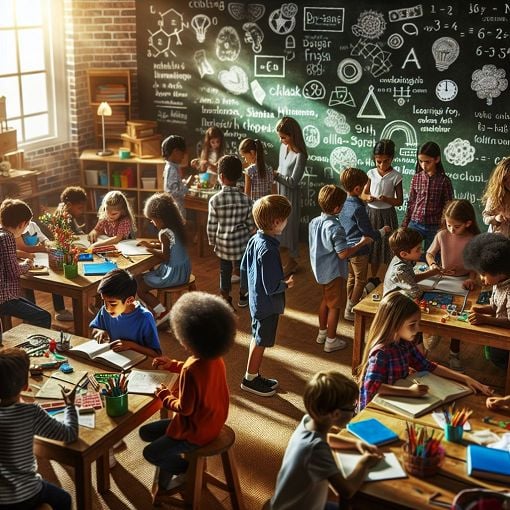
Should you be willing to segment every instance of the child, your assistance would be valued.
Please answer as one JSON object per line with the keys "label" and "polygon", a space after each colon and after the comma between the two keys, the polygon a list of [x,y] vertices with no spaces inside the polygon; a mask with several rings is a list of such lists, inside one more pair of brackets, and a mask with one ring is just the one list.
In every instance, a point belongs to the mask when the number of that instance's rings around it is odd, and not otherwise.
{"label": "child", "polygon": [[286,277],[298,270],[299,242],[299,231],[301,200],[301,196],[299,184],[303,176],[308,155],[300,125],[296,120],[290,117],[283,117],[275,127],[281,142],[278,171],[274,174],[274,179],[278,184],[277,189],[278,193],[284,196],[290,201],[292,209],[288,222],[280,241],[282,246],[288,248],[289,256],[288,261],[284,268],[284,273]]}
{"label": "child", "polygon": [[[373,150],[373,157],[376,167],[367,172],[368,180],[365,186],[362,198],[368,202],[367,212],[372,226],[376,230],[388,225],[392,232],[398,228],[398,221],[395,207],[401,206],[403,202],[402,175],[391,167],[395,152],[395,143],[391,140],[379,140]],[[389,247],[387,235],[374,242],[370,247],[369,261],[371,266],[372,277],[377,277],[381,263],[386,268],[393,256]]]}
{"label": "child", "polygon": [[[467,268],[477,271],[480,275],[483,285],[493,285],[493,290],[489,305],[472,305],[468,319],[471,324],[478,325],[484,324],[506,328],[510,328],[510,239],[501,234],[488,233],[477,236],[468,243],[464,251],[464,263]],[[507,367],[509,354],[508,350],[491,347],[486,347],[487,356],[494,364],[503,369]]]}
{"label": "child", "polygon": [[19,263],[16,256],[16,239],[22,236],[28,226],[32,216],[32,211],[25,202],[15,199],[5,199],[0,206],[0,315],[6,315],[20,318],[28,323],[45,328],[51,328],[51,315],[47,312],[21,296],[20,276],[26,273],[33,265],[33,261],[29,257]]}
{"label": "child", "polygon": [[426,142],[418,151],[418,160],[416,166],[416,172],[412,179],[410,189],[405,217],[402,223],[403,227],[409,227],[419,231],[422,235],[425,243],[424,249],[425,253],[432,242],[441,222],[442,212],[447,202],[453,199],[453,190],[450,178],[446,174],[441,161],[441,149],[435,142]]}
{"label": "child", "polygon": [[[441,274],[456,276],[470,275],[463,283],[464,288],[471,290],[475,287],[475,272],[470,272],[464,267],[463,258],[463,251],[468,242],[476,235],[480,233],[477,223],[474,208],[468,200],[453,200],[446,205],[443,215],[441,229],[436,235],[426,254],[426,260],[431,268],[437,267]],[[463,370],[462,364],[459,358],[460,346],[460,340],[452,338],[450,344],[450,353],[449,366],[455,370]],[[438,335],[432,335],[426,345],[427,350],[431,351],[440,339]],[[439,251],[441,258],[441,266],[437,265],[436,258]]]}
{"label": "child", "polygon": [[[113,190],[108,192],[104,197],[98,212],[98,222],[92,231],[88,234],[88,238],[91,243],[91,248],[115,244],[123,240],[131,237],[136,230],[136,224],[134,216],[129,203],[125,195],[120,191]],[[103,240],[98,240],[99,235],[104,235],[108,237]]]}
{"label": "child", "polygon": [[[329,432],[333,427],[344,428],[354,415],[359,393],[355,383],[340,372],[331,371],[316,373],[306,386],[303,399],[307,412],[294,432],[287,447],[278,476],[274,495],[271,501],[271,510],[289,510],[293,509],[322,510],[338,509],[338,504],[327,501],[329,483],[342,498],[351,499],[364,482],[368,470],[380,461],[383,455],[377,447],[352,438],[343,437]],[[344,478],[333,456],[332,448],[344,450],[356,449],[363,455],[357,467],[348,478]]]}
{"label": "child", "polygon": [[[222,190],[209,200],[208,209],[207,234],[210,245],[214,246],[214,250],[220,261],[220,291],[222,296],[228,303],[235,312],[230,294],[232,286],[231,278],[233,266],[239,268],[241,259],[244,253],[248,240],[255,228],[251,211],[252,203],[250,199],[236,187],[236,183],[242,174],[242,165],[240,159],[233,155],[225,155],[218,161],[218,170],[222,186]],[[243,307],[248,306],[247,295],[247,290],[241,282],[238,306]]]}
{"label": "child", "polygon": [[183,218],[186,218],[186,213],[184,205],[184,198],[194,178],[192,173],[184,183],[182,176],[181,167],[187,159],[187,154],[186,143],[183,137],[176,135],[171,135],[164,139],[161,145],[161,153],[166,162],[163,175],[163,190],[171,194],[175,201]]}
{"label": "child", "polygon": [[483,213],[483,220],[486,225],[489,225],[489,232],[500,233],[508,237],[510,236],[510,158],[507,157],[501,160],[494,169],[491,175],[482,198],[482,202],[485,206]]}
{"label": "child", "polygon": [[253,207],[253,215],[258,231],[249,241],[241,263],[241,285],[247,284],[249,291],[249,303],[252,320],[252,338],[249,351],[246,373],[241,384],[241,388],[258,395],[270,397],[275,394],[279,382],[275,379],[268,379],[261,376],[259,372],[265,348],[274,346],[279,315],[283,313],[285,305],[285,290],[294,286],[292,274],[285,280],[281,263],[278,238],[287,224],[287,220],[291,212],[291,205],[288,199],[280,195],[268,195],[256,201]]}
{"label": "child", "polygon": [[340,311],[345,308],[346,296],[347,258],[355,253],[362,247],[372,242],[371,237],[362,237],[356,245],[348,248],[344,229],[340,223],[338,216],[346,199],[346,194],[340,187],[333,185],[326,185],[319,191],[318,202],[323,212],[320,217],[313,218],[309,225],[309,239],[310,259],[312,270],[317,281],[322,287],[322,299],[319,310],[319,331],[316,342],[324,345],[324,352],[331,352],[345,348],[348,343],[336,336],[336,332]]}
{"label": "child", "polygon": [[77,410],[74,405],[75,391],[61,391],[66,405],[62,423],[54,419],[36,403],[26,403],[21,401],[21,392],[28,389],[28,376],[30,360],[25,350],[14,348],[0,349],[0,509],[19,510],[37,508],[46,503],[56,510],[71,510],[72,503],[71,496],[64,490],[42,479],[41,475],[37,473],[37,466],[33,448],[33,437],[36,435],[68,443],[77,440],[79,431]]}
{"label": "child", "polygon": [[161,261],[157,268],[137,277],[138,287],[138,296],[152,311],[158,326],[168,319],[170,313],[150,291],[155,288],[178,286],[188,283],[191,272],[191,263],[186,248],[186,236],[185,223],[173,198],[169,193],[159,193],[151,196],[144,205],[144,216],[158,229],[159,244],[158,248],[148,241],[142,241],[137,244],[144,246]]}
{"label": "child", "polygon": [[486,406],[493,411],[497,411],[501,413],[505,413],[510,414],[510,395],[503,397],[488,397],[486,401]]}
{"label": "child", "polygon": [[79,235],[84,234],[83,228],[83,224],[78,223],[78,219],[83,217],[87,204],[87,196],[85,191],[83,188],[76,186],[72,186],[64,189],[60,196],[60,202],[54,214],[57,215],[61,214],[65,211],[71,218],[71,228],[74,234]]}
{"label": "child", "polygon": [[207,172],[216,175],[217,173],[217,164],[219,160],[225,153],[225,142],[223,133],[220,128],[213,126],[208,128],[205,134],[200,157],[192,160],[191,165],[200,172]]}
{"label": "child", "polygon": [[188,464],[180,455],[189,452],[210,442],[218,436],[227,418],[229,406],[229,393],[223,356],[229,351],[234,342],[236,327],[234,317],[226,304],[219,298],[203,292],[191,292],[183,295],[172,308],[170,321],[172,331],[180,343],[189,353],[189,357],[183,362],[163,356],[153,359],[153,367],[179,374],[178,382],[173,389],[163,385],[157,386],[156,395],[163,403],[164,407],[174,413],[173,419],[160,420],[142,426],[139,431],[141,439],[151,443],[143,449],[143,455],[146,460],[160,468],[158,484],[159,492],[171,489],[183,483]]}
{"label": "child", "polygon": [[239,153],[246,163],[245,174],[245,185],[244,192],[254,201],[266,195],[271,194],[273,179],[273,173],[272,169],[266,166],[265,162],[263,145],[260,140],[256,139],[245,138],[239,145]]}
{"label": "child", "polygon": [[[355,168],[346,168],[341,175],[341,182],[348,195],[339,216],[340,222],[346,233],[347,245],[351,247],[357,244],[364,237],[369,237],[374,241],[380,240],[382,236],[390,231],[390,227],[386,225],[378,230],[374,230],[367,214],[365,205],[360,197],[369,177],[362,170]],[[344,318],[349,321],[354,321],[353,308],[361,298],[366,285],[369,259],[369,246],[364,246],[349,257],[349,272],[347,284],[347,292],[348,302],[345,309]]]}
{"label": "child", "polygon": [[427,385],[414,384],[408,388],[393,386],[394,381],[408,377],[410,367],[416,371],[429,371],[439,376],[458,381],[466,385],[474,391],[478,391],[485,395],[491,395],[490,388],[465,375],[426,359],[413,341],[419,330],[421,313],[418,305],[411,299],[399,291],[393,291],[384,297],[380,304],[371,326],[364,351],[362,363],[358,370],[361,385],[360,394],[360,410],[364,408],[373,398],[376,394],[414,397],[426,395],[428,389]]}

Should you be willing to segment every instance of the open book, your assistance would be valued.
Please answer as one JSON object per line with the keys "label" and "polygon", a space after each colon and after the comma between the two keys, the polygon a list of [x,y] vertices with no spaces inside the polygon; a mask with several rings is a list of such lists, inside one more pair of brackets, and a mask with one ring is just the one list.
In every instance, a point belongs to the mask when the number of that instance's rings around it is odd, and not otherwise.
{"label": "open book", "polygon": [[136,245],[141,241],[138,239],[130,239],[121,241],[115,245],[117,249],[125,256],[151,255],[151,253],[146,247]]}
{"label": "open book", "polygon": [[169,372],[165,370],[145,370],[133,369],[129,375],[127,389],[129,393],[144,394],[153,395],[158,385],[163,384],[171,389],[178,377],[178,374]]}
{"label": "open book", "polygon": [[460,277],[450,276],[445,276],[438,274],[417,282],[419,287],[424,290],[431,290],[444,292],[463,296],[468,294],[469,291],[462,286],[467,277],[465,276]]}
{"label": "open book", "polygon": [[[370,468],[365,477],[365,481],[371,481],[406,478],[407,476],[398,459],[394,453],[384,453],[384,457],[374,466]],[[344,478],[350,476],[363,456],[359,453],[340,451],[335,451],[336,458]]]}
{"label": "open book", "polygon": [[136,365],[147,358],[145,355],[132,350],[128,350],[117,352],[111,350],[111,345],[108,343],[99,343],[95,340],[91,340],[76,346],[70,349],[70,352],[75,355],[90,359],[119,370],[126,370]]}
{"label": "open book", "polygon": [[407,397],[388,395],[376,395],[372,402],[376,407],[380,407],[409,418],[413,418],[418,417],[442,405],[472,393],[471,389],[455,381],[438,376],[428,372],[421,372],[409,376],[405,379],[401,379],[395,382],[393,386],[408,387],[413,385],[414,381],[429,386],[429,391],[424,397]]}

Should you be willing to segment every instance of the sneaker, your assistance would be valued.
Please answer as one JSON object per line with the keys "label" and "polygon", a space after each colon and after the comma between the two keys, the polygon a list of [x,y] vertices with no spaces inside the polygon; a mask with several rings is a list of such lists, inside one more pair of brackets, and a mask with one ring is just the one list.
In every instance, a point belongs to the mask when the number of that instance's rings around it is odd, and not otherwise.
{"label": "sneaker", "polygon": [[231,283],[239,283],[240,281],[240,276],[235,274],[232,274],[231,279]]}
{"label": "sneaker", "polygon": [[454,354],[456,355],[450,353],[449,360],[449,365],[450,369],[460,372],[464,372],[464,367],[460,359],[458,354]]}
{"label": "sneaker", "polygon": [[68,322],[74,321],[74,313],[66,309],[62,310],[56,311],[55,318],[58,321],[70,321]]}
{"label": "sneaker", "polygon": [[117,461],[115,456],[114,453],[113,448],[110,448],[109,451],[109,465],[110,469],[111,469],[117,465]]}
{"label": "sneaker", "polygon": [[320,344],[324,344],[326,340],[327,336],[325,333],[324,335],[320,333],[317,335],[316,342],[316,343]]}
{"label": "sneaker", "polygon": [[186,473],[183,473],[178,475],[174,475],[170,481],[165,488],[162,487],[163,490],[169,491],[179,487],[183,485],[186,481]]}
{"label": "sneaker", "polygon": [[437,335],[424,335],[423,338],[423,344],[426,351],[429,352],[433,350],[438,345],[441,340],[441,336]]}
{"label": "sneaker", "polygon": [[331,342],[325,341],[324,347],[324,351],[328,353],[343,349],[347,347],[347,342],[344,340],[337,337],[336,337],[334,341]]}
{"label": "sneaker", "polygon": [[347,306],[344,312],[344,319],[351,322],[354,322],[355,317],[354,312],[349,308]]}
{"label": "sneaker", "polygon": [[262,376],[259,373],[258,378],[265,384],[272,389],[276,389],[279,385],[279,384],[278,380],[270,378],[266,378]]}
{"label": "sneaker", "polygon": [[248,294],[247,292],[246,294],[242,295],[240,295],[238,303],[238,306],[241,308],[247,307],[249,303]]}
{"label": "sneaker", "polygon": [[250,381],[245,378],[244,377],[240,387],[244,390],[255,394],[260,396],[267,397],[273,396],[276,392],[276,390],[267,385],[262,379],[259,374],[255,379]]}
{"label": "sneaker", "polygon": [[159,326],[163,324],[164,322],[168,321],[170,316],[171,312],[170,310],[164,310],[164,311],[155,316],[156,325]]}

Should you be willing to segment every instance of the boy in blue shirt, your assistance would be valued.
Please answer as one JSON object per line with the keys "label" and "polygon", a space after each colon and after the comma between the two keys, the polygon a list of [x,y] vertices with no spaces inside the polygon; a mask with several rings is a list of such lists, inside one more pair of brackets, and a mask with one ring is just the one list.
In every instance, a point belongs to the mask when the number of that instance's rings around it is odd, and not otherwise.
{"label": "boy in blue shirt", "polygon": [[[348,195],[339,217],[346,234],[348,246],[354,246],[364,237],[370,237],[374,241],[380,240],[382,236],[391,231],[390,226],[385,226],[376,231],[372,226],[366,210],[366,206],[360,197],[368,178],[367,174],[358,168],[346,168],[341,175],[341,183]],[[369,260],[369,249],[368,246],[362,248],[353,256],[349,257],[349,273],[347,283],[347,291],[348,301],[343,318],[350,321],[354,320],[353,308],[361,298],[366,284]]]}
{"label": "boy in blue shirt", "polygon": [[287,198],[280,195],[267,195],[256,201],[253,206],[253,217],[258,230],[256,234],[250,238],[241,262],[241,286],[246,289],[246,280],[249,294],[249,305],[252,318],[252,329],[253,337],[251,341],[246,373],[241,384],[242,389],[258,395],[270,397],[275,394],[279,382],[275,379],[268,379],[261,376],[259,371],[265,348],[274,346],[279,315],[283,313],[285,306],[285,290],[294,286],[292,275],[285,280],[280,257],[279,248],[280,243],[276,236],[280,235],[285,227],[291,211],[291,205]]}
{"label": "boy in blue shirt", "polygon": [[372,237],[363,237],[353,246],[348,248],[345,231],[340,222],[338,216],[346,199],[346,193],[339,187],[332,184],[321,187],[318,196],[318,202],[322,212],[320,216],[313,219],[309,225],[309,239],[310,261],[315,278],[322,288],[323,293],[319,311],[319,331],[316,341],[320,344],[324,344],[324,351],[329,353],[346,347],[346,341],[337,337],[336,332],[340,311],[345,308],[346,296],[347,258],[353,255],[366,245],[372,243]]}

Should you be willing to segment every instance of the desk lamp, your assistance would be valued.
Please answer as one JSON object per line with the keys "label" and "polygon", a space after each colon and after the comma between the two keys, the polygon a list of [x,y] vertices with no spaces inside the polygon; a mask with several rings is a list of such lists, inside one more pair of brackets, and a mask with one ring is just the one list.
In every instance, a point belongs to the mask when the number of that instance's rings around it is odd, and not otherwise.
{"label": "desk lamp", "polygon": [[96,155],[103,156],[109,156],[113,154],[113,150],[106,149],[105,126],[105,121],[104,116],[112,116],[112,110],[110,106],[107,102],[101,102],[97,110],[97,116],[101,116],[102,130],[102,150],[98,151]]}

